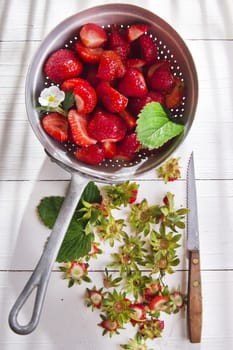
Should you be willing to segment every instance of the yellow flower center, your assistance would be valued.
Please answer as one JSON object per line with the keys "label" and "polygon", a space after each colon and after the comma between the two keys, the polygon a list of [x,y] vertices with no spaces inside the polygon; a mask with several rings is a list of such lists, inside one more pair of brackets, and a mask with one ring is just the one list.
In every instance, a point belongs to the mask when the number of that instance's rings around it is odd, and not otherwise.
{"label": "yellow flower center", "polygon": [[48,102],[54,102],[56,100],[55,96],[50,95],[49,97],[48,95]]}

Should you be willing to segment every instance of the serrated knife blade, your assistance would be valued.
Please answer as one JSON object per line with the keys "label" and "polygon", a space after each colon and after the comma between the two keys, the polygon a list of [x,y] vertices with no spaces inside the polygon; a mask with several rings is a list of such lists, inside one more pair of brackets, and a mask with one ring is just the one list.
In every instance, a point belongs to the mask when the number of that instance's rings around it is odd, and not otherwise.
{"label": "serrated knife blade", "polygon": [[196,186],[194,164],[194,156],[192,151],[189,161],[188,165],[187,178],[187,206],[190,210],[187,217],[187,247],[189,254],[189,265],[188,288],[188,303],[187,307],[188,317],[188,326],[189,336],[190,342],[195,343],[201,343],[202,319],[202,298],[201,281],[200,262],[199,239],[198,212],[197,203]]}

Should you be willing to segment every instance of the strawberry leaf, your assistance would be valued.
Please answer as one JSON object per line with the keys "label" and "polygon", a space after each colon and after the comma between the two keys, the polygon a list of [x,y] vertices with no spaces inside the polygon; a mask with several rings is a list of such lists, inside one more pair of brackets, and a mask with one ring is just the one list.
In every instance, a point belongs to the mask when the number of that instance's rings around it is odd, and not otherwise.
{"label": "strawberry leaf", "polygon": [[65,94],[65,98],[62,104],[63,108],[64,109],[67,114],[69,110],[74,104],[74,95],[72,90],[68,90]]}
{"label": "strawberry leaf", "polygon": [[64,200],[64,197],[54,196],[50,196],[52,197],[46,197],[41,200],[40,203],[37,208],[38,214],[44,225],[51,229],[52,229],[55,223],[58,214]]}
{"label": "strawberry leaf", "polygon": [[169,140],[183,132],[184,126],[180,124],[174,122],[169,119],[167,114],[160,103],[156,102],[152,102],[145,105],[138,117],[136,130],[137,136],[138,141],[145,147],[149,149],[155,149],[162,146],[164,144]]}
{"label": "strawberry leaf", "polygon": [[74,220],[72,220],[67,231],[67,232],[60,249],[56,260],[58,262],[64,262],[73,261],[88,254],[88,253],[91,249],[91,245],[92,237],[91,235],[86,235],[84,230],[85,226],[82,222],[78,222]]}
{"label": "strawberry leaf", "polygon": [[[102,199],[100,192],[98,188],[94,182],[89,182],[85,188],[83,192],[75,212],[71,221],[64,239],[58,254],[56,261],[59,262],[63,262],[72,261],[88,254],[91,249],[91,242],[93,238],[90,234],[87,235],[85,231],[85,227],[87,223],[87,220],[77,220],[80,216],[80,211],[78,212],[79,209],[83,207],[82,200],[84,200],[90,203],[101,203]],[[64,199],[64,197],[56,196],[52,196],[50,197],[46,197],[42,199],[37,207],[37,211],[42,222],[46,226],[52,230]]]}

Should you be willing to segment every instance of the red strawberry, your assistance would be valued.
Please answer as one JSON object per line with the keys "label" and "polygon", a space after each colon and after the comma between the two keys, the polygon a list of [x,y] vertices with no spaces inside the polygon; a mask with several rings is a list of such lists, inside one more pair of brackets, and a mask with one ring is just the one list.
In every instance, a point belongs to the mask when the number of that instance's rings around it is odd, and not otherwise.
{"label": "red strawberry", "polygon": [[61,89],[65,92],[70,91],[68,90],[73,90],[75,86],[79,84],[80,80],[80,78],[71,78],[73,79],[68,79],[64,81],[61,85]]}
{"label": "red strawberry", "polygon": [[117,115],[112,113],[107,112],[100,109],[95,112],[93,117],[90,121],[88,125],[87,129],[90,135],[98,141],[102,142],[106,141],[110,141],[115,142],[122,140],[124,138],[126,131],[126,125],[123,119]]}
{"label": "red strawberry", "polygon": [[120,92],[124,95],[128,97],[139,97],[145,95],[148,91],[146,83],[143,74],[138,69],[134,68],[129,68],[119,83],[118,88]]}
{"label": "red strawberry", "polygon": [[136,98],[132,98],[129,103],[129,108],[132,113],[136,116],[140,113],[142,109],[147,103],[154,102],[158,102],[162,104],[164,104],[164,94],[163,96],[160,92],[154,91],[150,91],[144,96]]}
{"label": "red strawberry", "polygon": [[125,109],[126,110],[124,110],[120,112],[119,113],[119,114],[123,119],[127,125],[127,129],[130,130],[131,130],[135,129],[136,125],[136,119],[130,112]]}
{"label": "red strawberry", "polygon": [[155,296],[151,301],[149,305],[149,309],[152,311],[167,311],[169,307],[167,304],[168,300],[169,302],[169,297],[167,296]]}
{"label": "red strawberry", "polygon": [[97,98],[95,90],[89,83],[89,82],[83,79],[79,78],[79,82],[74,88],[74,95],[77,111],[80,113],[84,113],[88,114],[88,113],[92,112],[95,107],[97,102]]}
{"label": "red strawberry", "polygon": [[119,55],[122,60],[125,60],[128,55],[130,51],[130,44],[125,39],[119,29],[114,26],[112,26],[108,42],[109,44],[109,49],[114,51]]}
{"label": "red strawberry", "polygon": [[103,81],[98,84],[98,85],[96,89],[96,92],[99,99],[103,104],[106,109],[110,112],[119,112],[125,109],[127,105],[128,101],[128,100],[125,96],[121,94],[108,83],[108,82]]}
{"label": "red strawberry", "polygon": [[170,70],[171,66],[171,63],[169,61],[165,60],[159,60],[150,66],[149,67],[147,73],[147,79],[150,80],[150,79],[154,73],[158,68],[162,66],[165,67]]}
{"label": "red strawberry", "polygon": [[116,153],[116,143],[111,141],[106,141],[102,143],[102,147],[103,147],[105,158],[109,159],[113,159],[115,157]]}
{"label": "red strawberry", "polygon": [[131,315],[131,322],[134,324],[142,321],[146,319],[146,315],[145,306],[143,304],[139,303],[134,303],[136,304],[131,304],[130,303],[129,308],[134,311],[133,312]]}
{"label": "red strawberry", "polygon": [[68,121],[71,129],[72,137],[73,141],[80,146],[87,146],[95,144],[97,141],[93,138],[89,136],[87,129],[87,125],[88,121],[86,116],[77,112],[77,110],[71,109],[68,114]]}
{"label": "red strawberry", "polygon": [[140,149],[141,145],[139,141],[137,141],[136,134],[137,133],[130,133],[132,134],[127,134],[122,141],[120,141],[117,145],[117,149],[116,158],[119,159],[130,161],[134,159],[136,152]]}
{"label": "red strawberry", "polygon": [[60,142],[65,142],[68,138],[68,123],[67,118],[66,118],[62,115],[56,112],[55,112],[44,116],[42,120],[42,125],[44,129],[49,135],[55,139]]}
{"label": "red strawberry", "polygon": [[130,58],[126,60],[126,67],[129,68],[136,68],[140,69],[145,66],[146,62],[144,59],[138,58]]}
{"label": "red strawberry", "polygon": [[146,62],[147,64],[151,64],[156,61],[157,57],[157,47],[155,42],[149,35],[143,34],[144,35],[140,36],[139,41],[140,49],[142,57]]}
{"label": "red strawberry", "polygon": [[48,58],[45,63],[44,70],[46,76],[51,80],[56,83],[60,83],[67,79],[73,78],[79,76],[81,73],[83,69],[83,65],[76,56],[74,52],[68,49],[61,49],[52,53]]}
{"label": "red strawberry", "polygon": [[89,64],[94,64],[99,63],[100,59],[101,56],[104,50],[100,47],[96,48],[89,48],[84,46],[81,42],[77,42],[75,45],[75,49],[82,61]]}
{"label": "red strawberry", "polygon": [[135,40],[141,36],[142,35],[149,30],[149,25],[145,24],[137,23],[139,24],[132,24],[127,30],[127,38],[129,42],[131,42]]}
{"label": "red strawberry", "polygon": [[102,162],[103,161],[105,156],[103,148],[98,144],[94,144],[87,147],[82,147],[77,149],[74,154],[77,159],[82,162],[94,165],[96,165]]}
{"label": "red strawberry", "polygon": [[159,91],[163,93],[169,93],[174,88],[175,84],[175,80],[170,70],[167,66],[163,65],[161,66],[155,70],[150,79],[150,84],[152,88],[153,89]]}
{"label": "red strawberry", "polygon": [[88,70],[86,76],[86,80],[95,88],[96,88],[100,80],[100,79],[97,78],[97,67],[92,65],[88,67]]}
{"label": "red strawberry", "polygon": [[165,96],[165,103],[167,108],[175,108],[179,106],[181,102],[184,95],[184,82],[181,80],[177,78],[175,78],[175,85],[171,92]]}
{"label": "red strawberry", "polygon": [[116,78],[120,78],[125,75],[126,69],[126,68],[122,62],[120,57],[115,51],[111,50],[105,50],[102,55],[100,61],[97,74],[97,77],[103,80],[107,81],[111,81],[115,79]]}
{"label": "red strawberry", "polygon": [[101,47],[107,40],[107,35],[104,29],[98,25],[93,23],[86,23],[81,29],[79,35],[80,33],[80,38],[84,46],[88,47],[89,48],[94,48]]}

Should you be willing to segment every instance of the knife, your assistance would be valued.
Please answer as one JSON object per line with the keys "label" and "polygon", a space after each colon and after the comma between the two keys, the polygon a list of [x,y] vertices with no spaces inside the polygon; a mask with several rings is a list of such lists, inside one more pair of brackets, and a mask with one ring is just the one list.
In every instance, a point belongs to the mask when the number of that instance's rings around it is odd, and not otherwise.
{"label": "knife", "polygon": [[195,343],[201,343],[202,319],[202,297],[201,282],[200,263],[199,240],[198,215],[197,205],[196,186],[195,182],[194,159],[193,153],[192,151],[189,161],[188,165],[187,180],[187,205],[190,210],[187,216],[187,246],[189,258],[188,292],[188,303],[187,308],[188,316],[187,316],[189,336],[190,342]]}

